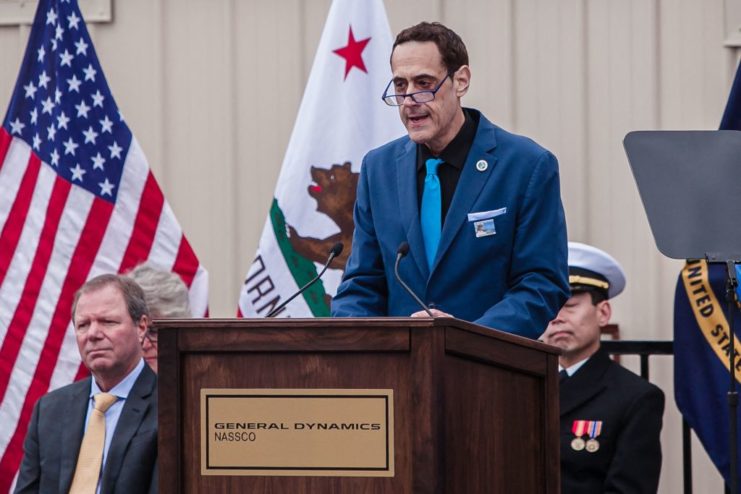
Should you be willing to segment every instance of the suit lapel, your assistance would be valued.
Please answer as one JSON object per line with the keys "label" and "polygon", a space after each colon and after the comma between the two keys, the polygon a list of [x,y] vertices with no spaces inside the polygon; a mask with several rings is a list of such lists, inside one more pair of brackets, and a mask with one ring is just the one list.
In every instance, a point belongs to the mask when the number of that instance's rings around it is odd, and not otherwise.
{"label": "suit lapel", "polygon": [[118,479],[124,456],[129,443],[139,427],[150,405],[150,397],[153,392],[156,379],[153,371],[145,364],[140,374],[125,401],[108,453],[101,482],[101,492],[110,492]]}
{"label": "suit lapel", "polygon": [[[462,225],[467,222],[467,216],[491,176],[497,160],[492,153],[496,145],[495,132],[494,126],[481,116],[475,139],[469,152],[447,214],[442,231],[436,259],[433,267],[433,271],[448,250]],[[481,160],[485,161],[487,165],[484,171],[478,170],[476,164]]]}
{"label": "suit lapel", "polygon": [[91,378],[88,378],[80,383],[73,392],[68,395],[65,409],[70,417],[79,417],[74,424],[62,428],[60,449],[61,449],[60,459],[59,484],[60,492],[68,492],[71,485],[83,437],[90,394]]}
{"label": "suit lapel", "polygon": [[405,231],[410,250],[409,254],[414,260],[423,278],[428,279],[429,271],[425,257],[425,252],[420,223],[417,186],[416,153],[416,144],[410,139],[403,147],[396,159],[398,194],[401,221]]}
{"label": "suit lapel", "polygon": [[594,396],[603,391],[606,387],[603,377],[609,368],[610,362],[609,356],[604,352],[599,350],[572,376],[564,381],[561,385],[560,394],[560,415],[564,416],[587,401],[591,400]]}

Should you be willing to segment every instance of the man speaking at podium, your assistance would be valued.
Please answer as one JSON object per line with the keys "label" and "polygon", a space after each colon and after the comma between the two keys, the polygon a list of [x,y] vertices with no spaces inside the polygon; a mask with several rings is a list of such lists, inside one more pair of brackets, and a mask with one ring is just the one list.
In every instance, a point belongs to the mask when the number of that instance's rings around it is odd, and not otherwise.
{"label": "man speaking at podium", "polygon": [[[333,317],[424,316],[429,313],[419,307],[426,305],[434,316],[450,316],[531,338],[539,336],[567,298],[566,227],[560,196],[557,159],[530,139],[509,133],[488,121],[479,111],[461,107],[461,99],[468,91],[471,75],[466,47],[458,34],[440,24],[424,22],[398,33],[391,56],[392,78],[382,97],[386,104],[397,107],[408,134],[368,153],[363,160],[354,213],[355,228],[351,253],[343,280],[332,303]],[[399,260],[399,276],[421,300],[416,302],[397,279],[393,269]]]}

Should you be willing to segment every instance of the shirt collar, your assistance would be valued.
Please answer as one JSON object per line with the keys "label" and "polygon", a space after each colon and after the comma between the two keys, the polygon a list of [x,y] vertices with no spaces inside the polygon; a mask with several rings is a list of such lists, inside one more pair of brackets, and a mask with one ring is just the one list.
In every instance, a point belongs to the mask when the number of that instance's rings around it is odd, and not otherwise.
{"label": "shirt collar", "polygon": [[[441,159],[446,163],[460,170],[463,168],[469,152],[474,140],[477,128],[477,123],[474,119],[469,110],[464,108],[463,110],[465,119],[463,124],[457,135],[454,138],[437,157]],[[418,170],[423,168],[427,159],[434,157],[428,147],[424,145],[418,145],[418,154],[420,158],[417,163]]]}
{"label": "shirt collar", "polygon": [[567,373],[569,377],[573,376],[573,374],[577,372],[591,357],[592,356],[590,356],[578,362],[567,368],[562,367],[559,363],[559,372],[562,370],[566,370]]}
{"label": "shirt collar", "polygon": [[[139,362],[133,370],[120,382],[113,387],[108,393],[116,396],[120,399],[126,399],[143,368],[144,366],[144,360],[142,357]],[[97,394],[103,392],[99,387],[93,377],[91,380],[91,388],[90,397],[94,397]]]}

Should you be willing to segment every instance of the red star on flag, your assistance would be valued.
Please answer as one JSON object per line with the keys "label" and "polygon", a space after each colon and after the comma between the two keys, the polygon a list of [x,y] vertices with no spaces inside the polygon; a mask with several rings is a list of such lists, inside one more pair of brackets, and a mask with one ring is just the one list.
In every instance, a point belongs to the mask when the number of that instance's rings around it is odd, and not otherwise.
{"label": "red star on flag", "polygon": [[346,79],[348,74],[353,67],[356,67],[364,72],[367,72],[362,56],[363,51],[371,39],[371,37],[361,40],[355,40],[351,25],[350,24],[347,45],[332,52],[345,59],[345,74],[344,79]]}

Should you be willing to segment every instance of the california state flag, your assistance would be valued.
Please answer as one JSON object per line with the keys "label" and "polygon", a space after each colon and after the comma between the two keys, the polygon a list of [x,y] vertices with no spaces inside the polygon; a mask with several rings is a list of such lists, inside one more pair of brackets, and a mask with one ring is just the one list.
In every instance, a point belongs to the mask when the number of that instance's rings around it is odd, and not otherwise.
{"label": "california state flag", "polygon": [[333,0],[278,180],[274,197],[256,256],[246,276],[239,299],[239,314],[245,317],[263,317],[315,276],[326,261],[330,250],[335,243],[343,242],[344,249],[321,280],[290,303],[278,316],[284,317],[328,317],[331,297],[336,291],[351,247],[353,228],[353,209],[360,166],[364,153],[404,134],[397,111],[382,102],[381,95],[391,76],[389,58],[393,41],[382,0]]}

